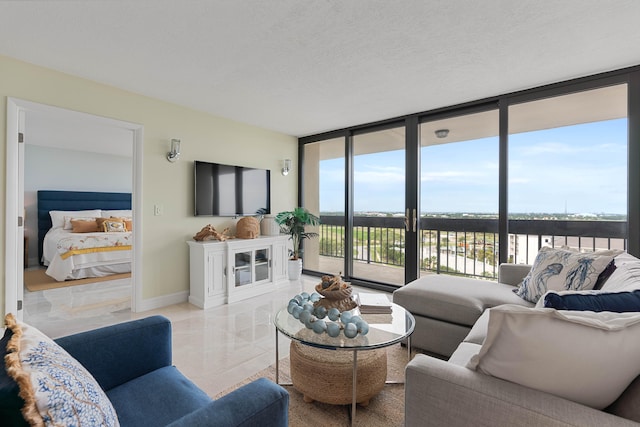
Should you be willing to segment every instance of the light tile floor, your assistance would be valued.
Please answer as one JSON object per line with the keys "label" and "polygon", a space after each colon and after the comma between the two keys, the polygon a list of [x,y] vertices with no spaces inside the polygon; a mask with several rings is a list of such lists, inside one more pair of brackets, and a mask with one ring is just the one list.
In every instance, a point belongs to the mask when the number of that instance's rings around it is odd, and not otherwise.
{"label": "light tile floor", "polygon": [[[90,318],[59,319],[36,326],[52,337],[57,337],[110,324],[157,314],[165,315],[173,322],[173,361],[180,371],[211,396],[223,391],[274,363],[275,359],[275,330],[271,319],[279,309],[285,306],[291,297],[302,291],[311,292],[320,278],[303,275],[299,281],[292,281],[269,294],[206,310],[202,310],[188,303],[182,303],[147,312],[133,313],[127,309]],[[29,308],[30,300],[39,305],[40,312],[38,316],[45,319],[47,304],[35,295],[25,298],[25,311]],[[279,340],[279,352],[281,359],[289,354],[289,340],[281,334]],[[354,291],[375,292],[369,289],[359,289],[354,287]],[[27,315],[24,321],[29,322]]]}

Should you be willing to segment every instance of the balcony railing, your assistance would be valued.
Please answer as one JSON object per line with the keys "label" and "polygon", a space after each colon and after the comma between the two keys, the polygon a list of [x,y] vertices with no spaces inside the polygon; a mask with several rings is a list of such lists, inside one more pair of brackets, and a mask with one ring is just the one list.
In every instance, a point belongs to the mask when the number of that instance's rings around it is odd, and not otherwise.
{"label": "balcony railing", "polygon": [[[499,246],[498,223],[497,219],[420,218],[420,270],[427,272],[446,272],[478,277],[497,277],[499,258]],[[626,222],[620,221],[521,220],[509,220],[509,263],[531,263],[542,246],[568,246],[583,251],[618,248],[626,250]],[[405,238],[404,217],[374,217],[354,216],[353,221],[353,257],[355,261],[392,266],[404,266]],[[320,256],[344,258],[344,217],[322,215],[320,230]]]}

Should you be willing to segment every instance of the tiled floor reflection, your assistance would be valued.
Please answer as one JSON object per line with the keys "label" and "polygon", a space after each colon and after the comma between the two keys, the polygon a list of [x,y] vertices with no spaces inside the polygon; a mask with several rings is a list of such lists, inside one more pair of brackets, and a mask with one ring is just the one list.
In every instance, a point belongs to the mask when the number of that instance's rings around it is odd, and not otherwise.
{"label": "tiled floor reflection", "polygon": [[[136,313],[125,310],[86,318],[48,319],[47,306],[40,295],[32,295],[31,301],[38,306],[37,315],[33,313],[32,318],[43,324],[34,324],[53,338],[80,331],[156,314],[164,315],[173,322],[173,360],[175,365],[188,377],[212,397],[275,362],[275,329],[270,320],[280,308],[284,307],[292,296],[302,291],[312,292],[319,279],[315,277],[304,276],[298,281],[293,281],[269,294],[206,310],[202,310],[188,303],[174,305],[151,311]],[[279,338],[280,358],[289,354],[289,340],[281,334]],[[25,309],[29,310],[29,298],[25,297]]]}

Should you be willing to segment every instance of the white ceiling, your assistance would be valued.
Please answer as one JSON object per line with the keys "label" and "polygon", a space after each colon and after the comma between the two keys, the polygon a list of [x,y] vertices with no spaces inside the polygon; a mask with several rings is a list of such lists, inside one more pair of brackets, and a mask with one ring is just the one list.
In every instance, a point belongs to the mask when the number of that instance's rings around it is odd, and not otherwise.
{"label": "white ceiling", "polygon": [[296,136],[302,136],[474,100],[623,67],[640,64],[640,1],[634,0],[484,0],[386,0],[210,0],[150,0],[34,1],[0,1],[0,54],[231,119]]}

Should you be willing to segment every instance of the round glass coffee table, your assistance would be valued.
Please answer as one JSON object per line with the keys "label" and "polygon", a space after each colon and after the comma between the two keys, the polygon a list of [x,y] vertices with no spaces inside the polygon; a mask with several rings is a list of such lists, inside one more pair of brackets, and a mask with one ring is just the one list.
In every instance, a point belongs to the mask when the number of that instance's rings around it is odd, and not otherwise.
{"label": "round glass coffee table", "polygon": [[[279,383],[279,348],[278,341],[280,332],[293,340],[292,345],[291,363],[293,386],[299,389],[294,378],[294,360],[302,360],[305,371],[309,376],[320,375],[324,381],[333,373],[331,361],[340,359],[336,353],[334,358],[329,352],[320,357],[309,356],[310,352],[303,347],[308,346],[318,349],[351,352],[353,358],[349,362],[352,374],[351,397],[351,421],[354,423],[358,396],[358,373],[363,369],[371,369],[365,375],[369,376],[376,369],[385,371],[376,373],[382,376],[384,385],[386,377],[386,352],[383,352],[384,359],[383,363],[379,363],[380,359],[376,356],[370,357],[366,354],[362,356],[362,365],[371,365],[358,367],[358,352],[375,350],[390,346],[406,339],[407,343],[407,356],[409,361],[411,351],[410,338],[415,326],[415,320],[412,314],[399,305],[391,303],[391,313],[362,314],[358,307],[352,310],[353,314],[359,314],[369,325],[369,332],[365,335],[358,334],[355,338],[347,338],[342,331],[337,337],[330,337],[327,333],[317,334],[287,312],[286,308],[279,310],[275,317],[274,324],[276,328],[276,383]],[[293,346],[298,343],[304,346]],[[337,363],[334,369],[339,369]],[[364,398],[367,403],[369,398]],[[328,369],[325,373],[322,369]]]}

